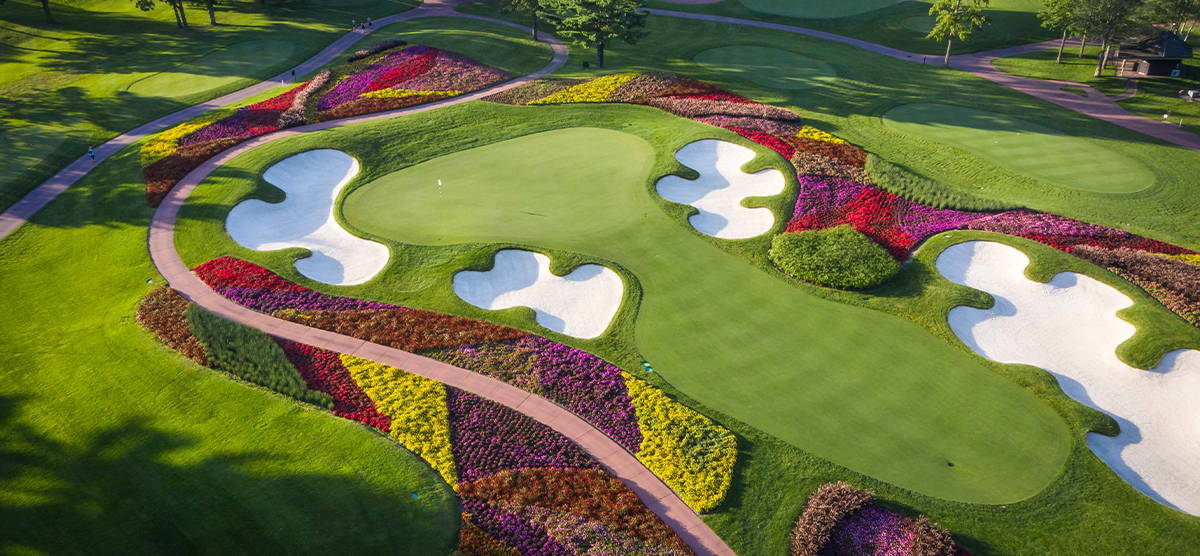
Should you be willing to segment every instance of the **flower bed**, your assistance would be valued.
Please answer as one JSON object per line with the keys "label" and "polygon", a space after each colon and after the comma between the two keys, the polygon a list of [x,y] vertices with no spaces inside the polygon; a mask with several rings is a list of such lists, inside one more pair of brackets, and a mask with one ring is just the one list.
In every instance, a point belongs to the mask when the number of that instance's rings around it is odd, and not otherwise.
{"label": "flower bed", "polygon": [[[819,230],[847,224],[882,246],[898,261],[905,261],[919,243],[935,234],[958,229],[984,230],[1024,237],[1070,253],[1080,246],[1134,250],[1150,255],[1193,257],[1182,261],[1200,265],[1200,255],[1188,250],[1112,228],[1090,224],[1054,214],[1030,210],[984,211],[977,212],[929,206],[877,187],[865,169],[867,152],[826,132],[802,124],[799,116],[790,110],[769,106],[721,90],[713,85],[682,76],[656,72],[647,72],[635,75],[621,74],[581,80],[538,80],[484,99],[491,102],[522,105],[574,102],[598,102],[599,94],[581,95],[571,91],[607,91],[606,102],[634,103],[657,107],[672,114],[727,129],[785,156],[793,166],[800,184],[797,201],[786,232]],[[1190,299],[1190,291],[1152,278],[1140,270],[1125,269],[1124,274],[1137,284],[1152,284],[1153,294],[1187,321],[1196,323],[1190,316],[1195,307],[1171,300]],[[1007,209],[1000,203],[975,202],[980,206],[992,204]],[[608,87],[620,77],[617,87]]]}
{"label": "flower bed", "polygon": [[371,46],[355,54],[346,65],[319,73],[312,81],[292,87],[282,94],[260,102],[234,109],[222,109],[164,131],[142,146],[142,160],[147,189],[147,205],[157,206],[173,186],[186,175],[212,156],[248,139],[287,127],[407,107],[432,102],[490,86],[512,78],[511,74],[451,52],[425,46],[405,46],[403,41],[389,40]]}
{"label": "flower bed", "polygon": [[955,544],[948,533],[924,517],[912,519],[874,504],[873,495],[840,482],[822,485],[810,497],[792,532],[790,556],[970,556],[965,550]]}
{"label": "flower bed", "polygon": [[284,279],[257,265],[223,256],[195,267],[194,273],[218,293],[242,305],[293,322],[413,352],[498,379],[551,400],[597,427],[639,458],[698,511],[708,511],[720,504],[730,485],[737,452],[733,434],[704,417],[665,396],[661,391],[591,354],[512,328],[438,313],[322,294]]}
{"label": "flower bed", "polygon": [[[489,556],[597,555],[688,556],[694,555],[672,529],[644,505],[626,483],[604,470],[575,444],[548,427],[505,406],[416,375],[367,360],[280,339],[274,340],[310,388],[334,398],[333,413],[375,426],[427,461],[461,495],[465,511],[457,554]],[[156,335],[175,346],[186,346],[191,334],[184,313],[199,311],[177,293],[165,287],[150,293],[139,308],[139,320],[154,328]],[[280,282],[258,274],[255,281],[280,287]],[[261,332],[229,340],[243,345]],[[227,321],[223,330],[250,330]]]}
{"label": "flower bed", "polygon": [[190,359],[203,366],[209,366],[206,351],[187,325],[186,314],[190,302],[168,286],[162,286],[147,294],[136,310],[136,321],[155,335],[160,342]]}

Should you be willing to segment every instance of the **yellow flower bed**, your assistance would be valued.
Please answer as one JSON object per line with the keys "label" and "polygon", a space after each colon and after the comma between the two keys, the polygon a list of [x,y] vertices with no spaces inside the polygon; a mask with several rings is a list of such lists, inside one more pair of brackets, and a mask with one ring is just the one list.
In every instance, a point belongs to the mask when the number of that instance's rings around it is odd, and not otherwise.
{"label": "yellow flower bed", "polygon": [[639,74],[638,72],[630,72],[610,75],[602,77],[577,85],[544,98],[530,103],[530,105],[549,104],[582,103],[594,103],[605,102],[610,94],[620,86]]}
{"label": "yellow flower bed", "polygon": [[847,142],[830,134],[813,127],[805,125],[797,135],[799,137],[817,140],[835,144],[847,144]]}
{"label": "yellow flower bed", "polygon": [[733,434],[704,416],[669,398],[660,390],[643,381],[623,372],[643,437],[637,456],[653,473],[662,479],[691,507],[699,513],[715,509],[723,500],[730,486],[737,455],[736,440]]}
{"label": "yellow flower bed", "polygon": [[391,418],[391,436],[413,452],[427,461],[452,486],[457,485],[457,475],[450,444],[446,390],[442,383],[371,361],[342,353],[341,360],[355,381],[375,404],[379,411]]}
{"label": "yellow flower bed", "polygon": [[453,97],[462,93],[458,91],[424,91],[400,89],[381,89],[360,95],[360,98],[397,98],[411,96],[448,95]]}
{"label": "yellow flower bed", "polygon": [[226,117],[234,113],[237,109],[231,108],[215,110],[199,118],[178,125],[160,133],[142,146],[140,153],[143,167],[147,166],[175,152],[178,141],[185,136],[210,124]]}
{"label": "yellow flower bed", "polygon": [[1179,255],[1162,255],[1168,258],[1176,260],[1190,264],[1200,266],[1200,254],[1181,254]]}

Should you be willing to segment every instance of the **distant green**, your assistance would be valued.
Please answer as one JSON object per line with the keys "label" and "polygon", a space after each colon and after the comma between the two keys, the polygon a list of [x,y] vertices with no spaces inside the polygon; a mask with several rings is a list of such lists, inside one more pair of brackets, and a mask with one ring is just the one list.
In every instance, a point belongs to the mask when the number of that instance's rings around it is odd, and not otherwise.
{"label": "distant green", "polygon": [[785,50],[753,46],[724,46],[703,51],[695,56],[695,61],[699,64],[716,68],[732,73],[736,72],[738,77],[763,86],[785,90],[801,90],[824,85],[836,77],[835,70],[825,62]]}
{"label": "distant green", "polygon": [[1082,191],[1101,193],[1131,193],[1154,186],[1154,175],[1137,161],[1100,146],[1071,136],[1033,122],[997,113],[960,106],[930,103],[906,105],[891,109],[882,116],[887,128],[915,137],[961,149],[1015,172],[1060,186]]}

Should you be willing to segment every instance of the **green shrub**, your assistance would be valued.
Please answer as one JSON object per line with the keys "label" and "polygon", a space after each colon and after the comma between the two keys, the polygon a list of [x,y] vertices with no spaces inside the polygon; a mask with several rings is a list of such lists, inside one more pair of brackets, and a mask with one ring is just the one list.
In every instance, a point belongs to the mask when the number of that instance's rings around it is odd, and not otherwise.
{"label": "green shrub", "polygon": [[786,272],[806,282],[841,289],[865,289],[879,285],[897,273],[901,266],[884,248],[849,226],[841,226],[830,229],[779,234],[773,238],[769,256],[773,262]]}
{"label": "green shrub", "polygon": [[308,389],[301,375],[287,359],[282,349],[263,332],[222,318],[204,310],[193,304],[187,309],[187,326],[207,351],[210,368],[228,372],[244,380],[270,389],[298,400],[330,409],[334,406],[332,398],[326,394]]}
{"label": "green shrub", "polygon": [[870,153],[866,161],[866,170],[876,185],[882,189],[918,203],[941,209],[953,209],[967,211],[999,211],[1024,208],[1018,205],[981,197],[951,187],[936,181],[914,174],[900,166],[891,163]]}

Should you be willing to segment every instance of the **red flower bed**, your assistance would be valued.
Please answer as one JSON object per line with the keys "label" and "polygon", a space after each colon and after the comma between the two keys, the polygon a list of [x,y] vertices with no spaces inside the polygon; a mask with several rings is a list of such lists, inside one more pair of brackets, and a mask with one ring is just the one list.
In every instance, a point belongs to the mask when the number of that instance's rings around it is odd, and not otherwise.
{"label": "red flower bed", "polygon": [[507,470],[472,481],[460,483],[457,488],[459,495],[501,506],[520,507],[531,506],[569,513],[593,521],[604,523],[619,532],[664,546],[672,546],[687,550],[686,546],[674,531],[649,510],[626,484],[606,471],[598,470],[538,468],[540,469]]}
{"label": "red flower bed", "polygon": [[748,139],[773,150],[790,160],[795,152],[795,148],[788,142],[781,139],[776,135],[760,131],[737,127],[729,127],[729,129]]}
{"label": "red flower bed", "polygon": [[222,139],[179,149],[174,153],[144,168],[144,177],[147,183],[146,194],[147,205],[151,207],[157,207],[162,200],[171,189],[190,172],[198,167],[206,160],[218,153],[240,142],[237,138]]}
{"label": "red flower bed", "polygon": [[334,400],[333,414],[361,422],[385,432],[390,429],[391,422],[389,417],[378,412],[372,401],[353,379],[343,364],[338,353],[308,345],[277,338],[273,338],[283,351],[288,360],[300,373],[309,389],[329,394]]}
{"label": "red flower bed", "polygon": [[384,89],[390,89],[403,82],[426,72],[433,68],[439,51],[432,49],[383,74],[366,88],[365,93]]}
{"label": "red flower bed", "polygon": [[837,209],[813,214],[792,220],[786,228],[787,232],[824,229],[846,224],[885,247],[898,260],[904,261],[915,246],[916,240],[897,228],[894,207],[899,197],[892,193],[872,188],[865,188],[852,201]]}
{"label": "red flower bed", "polygon": [[309,289],[282,278],[266,269],[245,261],[230,257],[221,257],[204,263],[193,269],[194,274],[212,288],[248,288],[284,291],[307,292]]}
{"label": "red flower bed", "polygon": [[476,345],[487,342],[515,340],[529,336],[527,332],[504,326],[445,314],[407,308],[403,309],[362,310],[322,310],[300,313],[278,312],[274,316],[298,323],[411,352],[436,349],[455,348],[464,345]]}

